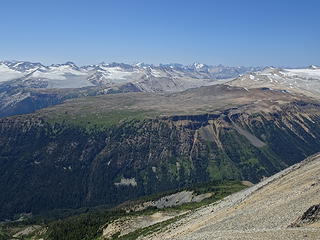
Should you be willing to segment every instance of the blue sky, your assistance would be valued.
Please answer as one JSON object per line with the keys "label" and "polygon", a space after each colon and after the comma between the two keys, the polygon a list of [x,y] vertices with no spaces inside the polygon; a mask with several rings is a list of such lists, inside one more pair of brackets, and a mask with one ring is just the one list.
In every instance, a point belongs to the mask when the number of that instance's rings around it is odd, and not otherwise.
{"label": "blue sky", "polygon": [[209,64],[244,65],[302,66],[313,64],[320,65],[320,0],[233,0],[199,0],[195,1],[181,0],[82,0],[73,1],[69,0],[17,0],[15,1],[2,1],[0,8],[0,58],[10,60],[14,59],[21,60],[40,61],[47,64],[67,61],[71,60],[80,65],[97,63],[102,61],[109,62],[115,61],[120,62],[170,63],[175,62],[186,64],[194,62],[201,62]]}

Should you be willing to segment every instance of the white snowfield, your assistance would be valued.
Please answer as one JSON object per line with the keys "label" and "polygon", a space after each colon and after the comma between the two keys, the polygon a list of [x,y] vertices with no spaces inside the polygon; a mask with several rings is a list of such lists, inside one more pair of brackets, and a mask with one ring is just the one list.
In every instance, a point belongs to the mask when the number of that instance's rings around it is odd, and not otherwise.
{"label": "white snowfield", "polygon": [[68,76],[69,75],[76,75],[80,76],[83,75],[87,75],[87,73],[83,71],[73,69],[71,66],[65,65],[64,66],[50,67],[47,68],[43,67],[36,70],[32,73],[29,77],[53,79],[60,80],[65,80]]}
{"label": "white snowfield", "polygon": [[28,74],[29,74],[39,68],[39,64],[38,63],[20,62],[10,62],[6,61],[2,62],[0,60],[0,82],[3,82],[15,79],[20,78]]}
{"label": "white snowfield", "polygon": [[62,65],[60,66],[40,67],[26,77],[26,79],[45,79],[48,84],[46,88],[79,88],[83,87],[94,86],[87,78],[88,72],[76,69],[71,66],[67,65]]}
{"label": "white snowfield", "polygon": [[0,82],[7,82],[12,80],[16,83],[20,81],[25,86],[32,82],[32,87],[37,87],[35,83],[39,82],[39,88],[43,88],[44,82],[47,88],[78,88],[94,86],[106,86],[121,85],[129,83],[133,84],[142,91],[155,92],[171,92],[182,91],[191,88],[221,83],[236,77],[243,73],[254,70],[256,68],[236,67],[212,66],[196,63],[189,66],[185,66],[178,64],[172,64],[155,66],[141,63],[132,65],[119,63],[101,64],[79,67],[71,62],[60,64],[45,66],[39,63],[2,61],[0,64]]}
{"label": "white snowfield", "polygon": [[271,81],[272,79],[270,78],[286,78],[284,77],[291,78],[302,78],[306,80],[311,80],[314,78],[319,79],[320,77],[320,68],[318,68],[314,66],[304,69],[285,69],[267,68],[262,71],[256,73],[256,75],[269,76]]}
{"label": "white snowfield", "polygon": [[236,86],[251,88],[266,87],[274,89],[285,90],[291,92],[296,92],[305,94],[311,96],[315,97],[319,97],[320,89],[320,68],[313,65],[308,68],[300,69],[287,69],[267,68],[263,70],[243,75],[236,79],[228,83],[229,85]]}
{"label": "white snowfield", "polygon": [[285,73],[289,76],[293,77],[298,76],[305,77],[306,79],[319,78],[320,78],[320,68],[310,68],[308,69],[285,69]]}
{"label": "white snowfield", "polygon": [[3,64],[1,64],[0,67],[0,82],[2,82],[18,78],[22,77],[24,74],[22,73],[11,69],[7,66]]}

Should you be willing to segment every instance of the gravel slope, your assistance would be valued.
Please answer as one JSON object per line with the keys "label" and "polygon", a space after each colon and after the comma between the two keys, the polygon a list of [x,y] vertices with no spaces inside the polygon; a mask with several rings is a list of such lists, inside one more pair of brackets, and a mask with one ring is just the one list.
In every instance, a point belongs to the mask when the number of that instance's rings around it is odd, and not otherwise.
{"label": "gravel slope", "polygon": [[292,240],[297,239],[320,239],[320,231],[319,224],[314,224],[298,228],[292,228],[288,227],[311,206],[320,203],[320,154],[308,158],[302,162],[291,167],[245,190],[230,196],[218,203],[207,206],[190,213],[188,216],[169,226],[161,232],[148,237],[148,239],[245,239],[288,239]]}

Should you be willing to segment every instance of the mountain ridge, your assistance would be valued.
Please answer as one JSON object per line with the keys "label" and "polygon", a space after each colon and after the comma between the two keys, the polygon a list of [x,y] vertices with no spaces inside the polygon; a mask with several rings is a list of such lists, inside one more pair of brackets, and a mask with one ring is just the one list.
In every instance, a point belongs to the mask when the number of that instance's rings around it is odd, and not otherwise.
{"label": "mountain ridge", "polygon": [[[26,76],[22,74],[24,73],[32,74],[28,76],[30,77],[33,73],[35,78],[37,77],[50,78],[50,76],[41,75],[38,71],[43,73],[47,71],[65,70],[69,73],[80,74],[87,74],[89,77],[94,74],[96,69],[103,71],[111,76],[105,76],[109,79],[120,79],[125,77],[125,74],[132,75],[135,71],[139,71],[146,76],[150,75],[156,77],[160,75],[168,77],[165,73],[175,74],[179,75],[183,74],[187,77],[193,77],[201,79],[222,79],[235,77],[245,72],[261,69],[260,67],[229,67],[221,65],[214,66],[196,63],[190,65],[174,64],[161,64],[157,65],[141,63],[139,64],[129,64],[112,62],[107,64],[103,63],[91,65],[78,66],[72,62],[68,62],[61,64],[44,65],[40,63],[36,63],[20,61],[0,61],[0,74],[2,69],[2,74],[4,75],[5,70],[9,71],[7,74],[10,75],[10,71],[11,71],[13,75],[10,79],[10,76],[5,77],[0,75],[0,81],[0,82],[20,78],[16,76],[19,72],[22,78]],[[58,74],[55,78],[61,78]],[[122,72],[123,77],[118,75]],[[129,70],[126,72],[123,70]],[[113,71],[113,75],[110,71]],[[14,75],[14,71],[16,71]]]}
{"label": "mountain ridge", "polygon": [[[87,98],[72,99],[62,104],[43,109],[33,114],[14,116],[0,119],[1,146],[0,155],[1,165],[0,180],[9,184],[1,186],[1,192],[6,193],[0,197],[2,218],[25,212],[37,213],[58,208],[74,208],[95,206],[103,204],[114,205],[133,198],[194,184],[217,180],[247,180],[255,182],[301,160],[317,150],[320,144],[315,140],[320,136],[319,110],[320,104],[305,97],[275,90],[261,89],[247,91],[243,88],[224,85],[217,85],[175,93],[160,94],[150,93],[132,93],[98,96]],[[37,188],[40,192],[32,191]]]}

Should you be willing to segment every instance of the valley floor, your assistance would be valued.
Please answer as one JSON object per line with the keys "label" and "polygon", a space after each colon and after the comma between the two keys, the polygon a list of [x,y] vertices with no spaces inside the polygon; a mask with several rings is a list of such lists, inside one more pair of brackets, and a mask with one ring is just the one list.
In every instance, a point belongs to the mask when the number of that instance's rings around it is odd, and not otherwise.
{"label": "valley floor", "polygon": [[319,222],[303,224],[299,227],[290,227],[290,225],[296,222],[311,206],[320,204],[320,155],[315,155],[271,177],[252,187],[232,195],[226,198],[217,204],[212,204],[197,210],[191,213],[186,217],[170,225],[164,230],[146,238],[147,239],[229,239],[255,239],[253,240],[286,239],[290,240],[299,239],[320,239],[320,233]]}

